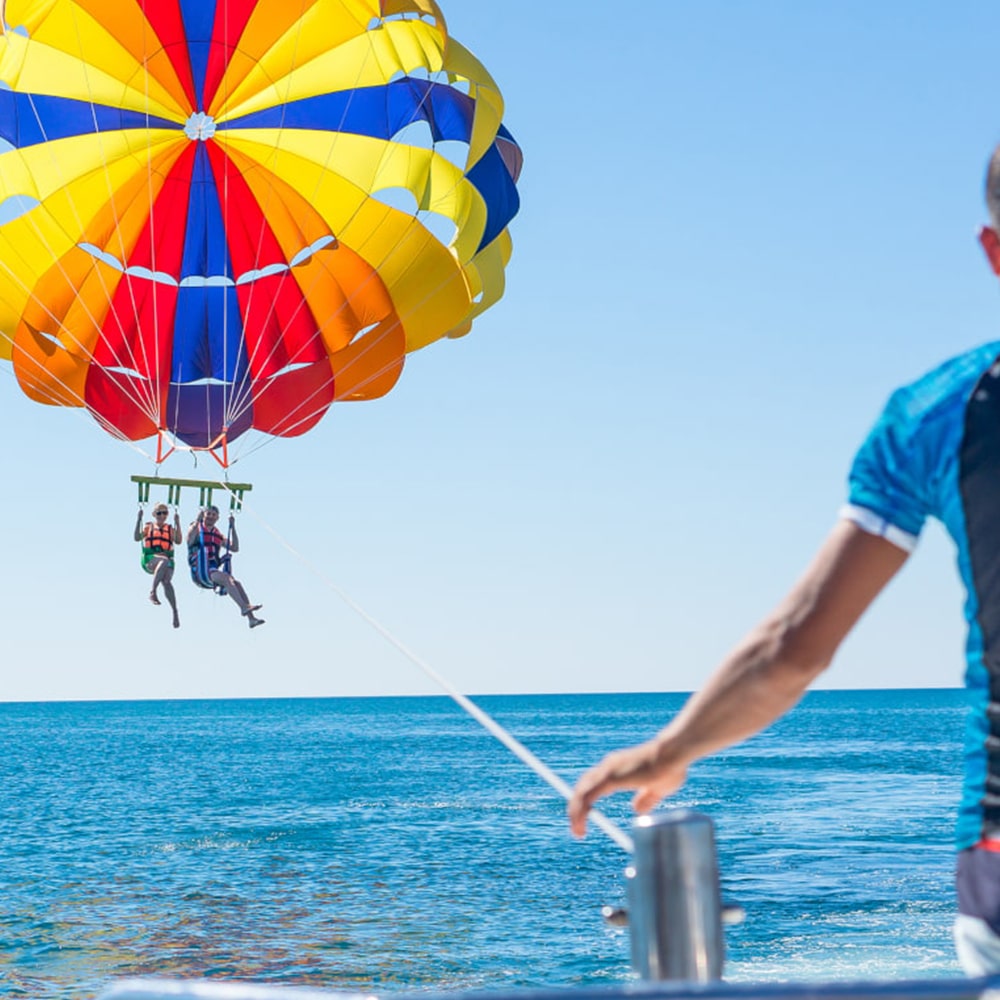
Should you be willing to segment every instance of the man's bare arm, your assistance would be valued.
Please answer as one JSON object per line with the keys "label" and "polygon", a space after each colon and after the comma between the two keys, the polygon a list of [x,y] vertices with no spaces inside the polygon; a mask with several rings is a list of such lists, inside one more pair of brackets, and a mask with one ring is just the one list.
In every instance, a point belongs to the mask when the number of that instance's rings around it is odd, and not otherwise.
{"label": "man's bare arm", "polygon": [[637,789],[633,804],[637,811],[647,811],[683,785],[690,763],[761,731],[795,705],[816,677],[829,665],[838,647],[873,600],[904,563],[908,553],[884,539],[868,534],[851,522],[841,521],[836,525],[805,572],[780,605],[727,656],[700,691],[691,697],[677,716],[651,741],[611,754],[579,779],[568,807],[571,828],[578,837],[585,832],[587,812],[598,799],[618,789]]}

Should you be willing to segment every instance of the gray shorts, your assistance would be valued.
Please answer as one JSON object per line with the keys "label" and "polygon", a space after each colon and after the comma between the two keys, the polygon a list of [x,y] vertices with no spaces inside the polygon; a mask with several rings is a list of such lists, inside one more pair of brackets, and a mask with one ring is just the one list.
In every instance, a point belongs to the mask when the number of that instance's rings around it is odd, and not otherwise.
{"label": "gray shorts", "polygon": [[963,970],[967,975],[975,977],[1000,974],[1000,852],[975,848],[960,851],[957,859],[956,880],[959,913],[954,924],[955,947]]}

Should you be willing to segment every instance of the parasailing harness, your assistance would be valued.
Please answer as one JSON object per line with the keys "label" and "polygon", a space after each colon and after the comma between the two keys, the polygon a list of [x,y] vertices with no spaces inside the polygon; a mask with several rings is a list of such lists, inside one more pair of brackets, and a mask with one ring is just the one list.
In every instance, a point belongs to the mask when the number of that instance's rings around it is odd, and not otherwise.
{"label": "parasailing harness", "polygon": [[[211,529],[212,537],[207,538],[208,533],[203,522],[199,522],[197,541],[188,543],[188,562],[193,582],[201,588],[213,590],[221,596],[226,594],[225,588],[212,581],[210,574],[214,568],[227,574],[231,574],[232,521],[225,539],[217,529]],[[224,547],[225,551],[224,555],[219,551]]]}
{"label": "parasailing harness", "polygon": [[227,574],[231,573],[231,550],[235,513],[241,510],[244,493],[252,490],[251,484],[139,476],[133,475],[130,480],[138,484],[140,506],[149,501],[150,486],[166,486],[168,491],[168,503],[179,506],[182,487],[199,488],[199,504],[203,509],[212,505],[213,491],[217,489],[225,490],[230,496],[230,525],[225,539],[216,528],[213,532],[221,541],[209,536],[203,522],[199,522],[197,540],[188,543],[188,562],[193,582],[203,589],[215,590],[220,596],[225,595],[226,590],[212,581],[210,575],[213,569],[219,569]]}

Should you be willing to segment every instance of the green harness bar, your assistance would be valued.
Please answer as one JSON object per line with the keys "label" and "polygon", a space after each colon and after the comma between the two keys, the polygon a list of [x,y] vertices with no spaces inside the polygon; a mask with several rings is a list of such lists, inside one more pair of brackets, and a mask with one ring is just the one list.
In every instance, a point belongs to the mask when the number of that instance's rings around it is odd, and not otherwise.
{"label": "green harness bar", "polygon": [[166,486],[168,490],[168,503],[175,506],[179,505],[182,487],[199,488],[199,505],[205,507],[212,504],[213,491],[217,489],[226,491],[230,497],[229,510],[234,511],[241,511],[244,493],[252,490],[252,485],[244,483],[163,478],[156,476],[142,476],[132,475],[131,481],[138,484],[138,500],[140,505],[149,502],[150,486]]}

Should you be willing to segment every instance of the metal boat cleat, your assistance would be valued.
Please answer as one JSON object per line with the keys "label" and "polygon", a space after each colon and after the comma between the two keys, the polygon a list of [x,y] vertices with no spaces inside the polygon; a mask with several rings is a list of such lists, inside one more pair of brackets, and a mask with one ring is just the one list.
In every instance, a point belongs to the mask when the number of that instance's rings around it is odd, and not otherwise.
{"label": "metal boat cleat", "polygon": [[[632,865],[626,869],[630,936],[633,971],[644,981],[720,982],[723,974],[724,956],[723,912],[713,823],[709,817],[684,808],[638,817],[633,825],[634,851]],[[744,912],[739,907],[730,907],[730,919],[738,920]]]}
{"label": "metal boat cleat", "polygon": [[[629,922],[628,911],[625,907],[615,907],[606,905],[601,908],[601,915],[605,922],[611,926],[618,927],[627,927]],[[739,904],[724,904],[721,913],[722,925],[733,926],[743,923],[746,917],[746,911]]]}

